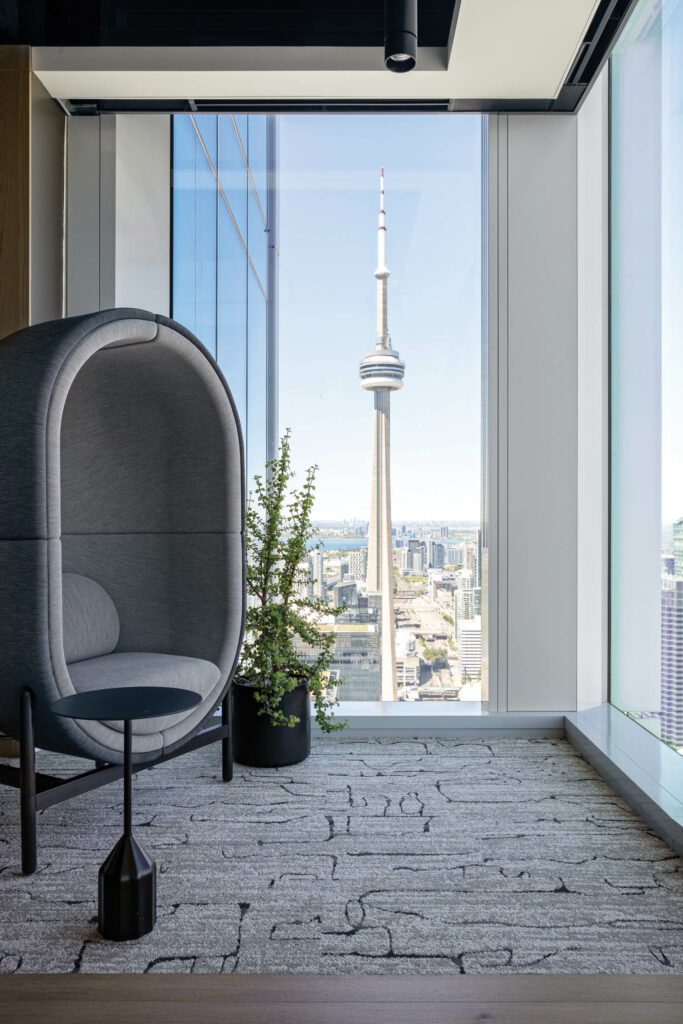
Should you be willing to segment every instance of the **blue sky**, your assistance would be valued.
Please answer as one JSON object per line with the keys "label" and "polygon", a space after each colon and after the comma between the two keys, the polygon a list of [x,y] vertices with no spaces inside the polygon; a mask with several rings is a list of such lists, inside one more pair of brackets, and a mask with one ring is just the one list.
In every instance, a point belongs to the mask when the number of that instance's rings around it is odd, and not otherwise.
{"label": "blue sky", "polygon": [[374,345],[376,328],[376,257],[380,166],[384,166],[389,278],[389,326],[393,344],[406,364],[404,389],[392,396],[392,499],[394,519],[478,519],[479,513],[480,463],[480,117],[473,115],[287,115],[279,117],[280,245],[280,424],[292,429],[294,463],[299,474],[311,463],[319,464],[316,518],[367,518],[369,507],[373,396],[361,390],[357,366]]}

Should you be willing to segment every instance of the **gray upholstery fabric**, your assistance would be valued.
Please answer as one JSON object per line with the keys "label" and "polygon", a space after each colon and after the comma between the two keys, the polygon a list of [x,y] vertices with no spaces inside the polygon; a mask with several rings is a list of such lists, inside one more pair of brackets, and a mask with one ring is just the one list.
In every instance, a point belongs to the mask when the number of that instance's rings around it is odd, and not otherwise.
{"label": "gray upholstery fabric", "polygon": [[104,589],[91,578],[73,573],[64,573],[62,577],[63,621],[63,638],[64,654],[67,664],[108,654],[114,650],[118,642],[120,630],[119,618],[114,603]]}
{"label": "gray upholstery fabric", "polygon": [[[89,654],[112,650],[96,661],[126,655],[167,655],[211,665],[201,676],[202,705],[162,728],[157,721],[133,739],[135,760],[181,745],[210,715],[227,690],[235,670],[244,627],[244,455],[239,421],[229,389],[212,357],[186,329],[168,319],[140,310],[112,310],[31,327],[3,340],[0,350],[0,575],[4,600],[0,626],[0,730],[17,737],[19,700],[23,686],[34,693],[36,745],[57,751],[112,761],[122,761],[122,734],[110,725],[57,719],[49,710],[50,702],[75,690],[70,669],[89,664]],[[113,652],[111,622],[78,620],[78,593],[70,592],[70,572],[96,580],[112,600],[120,618],[120,632]]]}
{"label": "gray upholstery fabric", "polygon": [[[147,653],[116,653],[74,663],[67,667],[76,692],[94,691],[109,687],[148,686],[170,687],[193,690],[201,694],[203,698],[209,697],[222,676],[217,666],[205,660],[170,655]],[[188,717],[189,711],[178,714],[134,721],[133,726],[134,735],[143,735],[163,731],[172,725],[176,725]],[[108,724],[121,732],[122,722],[113,722]]]}
{"label": "gray upholstery fabric", "polygon": [[[99,350],[84,366],[72,384],[63,412],[61,431],[61,534],[119,533],[210,533],[241,530],[241,508],[239,450],[234,423],[225,423],[225,393],[213,374],[206,380],[206,361],[202,356],[195,373],[188,372],[188,360],[197,359],[181,345],[160,335],[154,343]],[[227,486],[214,486],[223,479]]]}
{"label": "gray upholstery fabric", "polygon": [[62,539],[63,571],[91,575],[101,583],[115,604],[122,628],[116,650],[157,652],[203,658],[213,662],[227,673],[239,635],[240,621],[230,610],[238,608],[242,600],[241,534],[212,534],[141,533],[130,535],[114,534],[65,535]]}

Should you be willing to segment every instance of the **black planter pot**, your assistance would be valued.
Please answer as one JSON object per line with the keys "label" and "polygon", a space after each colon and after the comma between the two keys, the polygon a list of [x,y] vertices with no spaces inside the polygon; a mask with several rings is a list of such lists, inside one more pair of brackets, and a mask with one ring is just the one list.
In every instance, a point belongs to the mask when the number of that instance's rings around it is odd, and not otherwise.
{"label": "black planter pot", "polygon": [[303,761],[310,754],[310,701],[307,684],[301,684],[283,696],[281,706],[284,714],[298,716],[299,722],[293,727],[272,725],[268,717],[257,713],[258,705],[254,698],[254,687],[236,679],[232,685],[233,703],[233,744],[235,761],[245,765],[259,767],[282,767]]}

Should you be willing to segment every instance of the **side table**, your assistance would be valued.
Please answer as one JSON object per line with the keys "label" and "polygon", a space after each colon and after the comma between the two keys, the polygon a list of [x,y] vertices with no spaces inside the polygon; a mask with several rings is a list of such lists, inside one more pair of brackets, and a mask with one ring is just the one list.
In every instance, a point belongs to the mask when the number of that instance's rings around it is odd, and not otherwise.
{"label": "side table", "polygon": [[201,702],[202,696],[193,690],[156,686],[127,686],[73,694],[51,703],[51,710],[58,715],[75,719],[124,722],[124,833],[100,868],[98,889],[99,929],[104,938],[119,941],[138,938],[153,930],[156,919],[156,864],[147,855],[132,834],[132,721],[178,713],[189,710]]}

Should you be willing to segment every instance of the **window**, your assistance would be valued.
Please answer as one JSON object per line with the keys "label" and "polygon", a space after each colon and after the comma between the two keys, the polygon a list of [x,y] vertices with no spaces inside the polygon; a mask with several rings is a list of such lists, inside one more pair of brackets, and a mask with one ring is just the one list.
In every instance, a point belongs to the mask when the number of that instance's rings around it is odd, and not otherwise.
{"label": "window", "polygon": [[344,682],[338,693],[343,700],[480,700],[482,654],[480,492],[481,470],[481,352],[482,118],[474,115],[283,115],[278,118],[280,427],[290,428],[299,477],[308,465],[318,465],[316,517],[322,548],[310,557],[311,588],[347,610],[330,625],[337,635],[333,670]]}
{"label": "window", "polygon": [[480,700],[482,651],[481,431],[482,359],[482,117],[474,116],[412,115],[222,115],[175,115],[173,151],[173,312],[214,352],[235,397],[246,438],[248,481],[260,471],[276,440],[271,382],[277,376],[280,432],[290,427],[298,478],[310,464],[318,465],[316,517],[321,548],[309,554],[307,588],[345,611],[327,624],[337,634],[332,679],[343,681],[338,695],[345,700]]}
{"label": "window", "polygon": [[683,278],[683,203],[680,183],[683,178],[683,4],[677,0],[641,0],[612,56],[611,143],[611,336],[611,699],[615,705],[683,753],[683,401],[683,336],[681,332],[681,282]]}

